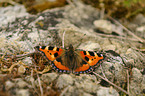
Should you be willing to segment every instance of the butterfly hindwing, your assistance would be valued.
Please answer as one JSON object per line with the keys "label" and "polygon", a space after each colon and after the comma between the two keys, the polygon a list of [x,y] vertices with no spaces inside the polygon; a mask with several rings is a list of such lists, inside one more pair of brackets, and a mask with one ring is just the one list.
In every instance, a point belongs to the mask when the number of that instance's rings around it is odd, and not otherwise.
{"label": "butterfly hindwing", "polygon": [[63,65],[62,66],[62,62],[61,58],[62,60],[61,56],[64,52],[65,50],[61,48],[54,47],[50,46],[36,46],[36,48],[41,52],[45,54],[43,55],[45,55],[47,59],[51,61],[51,65],[53,69],[54,68],[56,71],[60,72],[63,71],[61,72],[65,72],[69,71],[69,68]]}
{"label": "butterfly hindwing", "polygon": [[75,73],[87,73],[92,71],[92,67],[88,64],[87,63],[83,63],[81,67],[78,67],[75,71]]}
{"label": "butterfly hindwing", "polygon": [[[71,70],[69,68],[61,64],[63,63],[60,61],[59,62],[59,58],[53,61],[52,62],[52,66],[56,71],[61,72],[69,72]],[[60,59],[61,59],[61,58],[60,57]]]}

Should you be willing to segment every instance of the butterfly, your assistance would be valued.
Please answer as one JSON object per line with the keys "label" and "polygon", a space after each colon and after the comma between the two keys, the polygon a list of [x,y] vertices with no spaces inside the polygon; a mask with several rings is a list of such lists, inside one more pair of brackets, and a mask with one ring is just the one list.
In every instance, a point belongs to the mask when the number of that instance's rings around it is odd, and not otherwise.
{"label": "butterfly", "polygon": [[74,47],[70,44],[68,48],[69,49],[55,47],[49,46],[36,46],[35,48],[39,51],[43,53],[44,53],[44,54],[49,61],[51,61],[51,65],[56,71],[61,72],[69,73],[71,72],[76,74],[85,73],[89,73],[93,71],[95,67],[99,65],[99,62],[105,58],[103,55],[92,51],[86,51],[78,49],[74,49]]}

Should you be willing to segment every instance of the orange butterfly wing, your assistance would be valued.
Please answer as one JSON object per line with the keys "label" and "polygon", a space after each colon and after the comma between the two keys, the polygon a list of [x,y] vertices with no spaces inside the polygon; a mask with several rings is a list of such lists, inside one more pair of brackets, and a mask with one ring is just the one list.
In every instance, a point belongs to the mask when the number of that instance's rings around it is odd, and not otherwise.
{"label": "orange butterfly wing", "polygon": [[[70,70],[69,67],[63,65],[62,62],[63,64],[61,56],[65,54],[65,50],[60,48],[48,46],[37,46],[36,48],[40,51],[44,53],[48,60],[52,61],[52,67],[59,72],[70,72],[71,68]],[[105,57],[101,54],[90,51],[76,51],[77,54],[79,54],[79,57],[77,57],[82,59],[82,62],[77,62],[79,63],[83,63],[80,65],[83,65],[79,67],[78,64],[75,66],[78,66],[78,68],[77,68],[73,71],[76,73],[87,73],[92,71],[94,69],[92,68],[98,66],[99,61],[103,60],[104,58]]]}
{"label": "orange butterfly wing", "polygon": [[90,51],[80,51],[80,53],[79,51],[80,55],[84,61],[86,61],[87,64],[83,63],[85,64],[82,64],[83,66],[76,69],[75,71],[78,72],[83,71],[81,72],[86,71],[87,72],[92,71],[92,67],[96,67],[98,65],[99,61],[103,60],[104,58],[102,54],[97,53]]}
{"label": "orange butterfly wing", "polygon": [[56,59],[59,58],[62,54],[63,52],[64,54],[64,50],[60,48],[48,46],[36,46],[36,48],[40,51],[44,53],[48,60],[52,61],[53,65],[52,63],[52,67],[56,69],[57,71],[57,69],[64,70],[69,70],[69,68],[61,64],[63,63]]}

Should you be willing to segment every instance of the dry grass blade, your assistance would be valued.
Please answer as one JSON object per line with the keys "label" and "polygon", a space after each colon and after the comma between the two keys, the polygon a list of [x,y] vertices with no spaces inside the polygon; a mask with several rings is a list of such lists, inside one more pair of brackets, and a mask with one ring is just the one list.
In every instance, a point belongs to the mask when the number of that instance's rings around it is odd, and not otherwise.
{"label": "dry grass blade", "polygon": [[128,38],[119,36],[109,35],[98,33],[96,34],[99,35],[103,37],[115,38],[119,39],[117,38],[121,39],[133,41],[139,41],[139,40],[132,38],[126,37]]}
{"label": "dry grass blade", "polygon": [[[39,77],[38,73],[36,73],[37,75],[39,85],[41,94],[41,96],[43,96],[43,89],[41,83],[40,77]],[[35,70],[38,70],[36,68],[36,64],[35,66]]]}
{"label": "dry grass blade", "polygon": [[5,69],[1,67],[1,71],[5,72],[9,71],[7,72],[11,73],[14,67],[18,65],[22,65],[28,67],[22,62],[20,61],[16,63],[11,65],[11,67],[7,69]]}
{"label": "dry grass blade", "polygon": [[129,94],[129,93],[120,87],[116,85],[110,81],[105,78],[94,72],[93,73],[93,74],[99,77],[104,80],[118,89],[123,92],[127,94],[128,96]]}
{"label": "dry grass blade", "polygon": [[64,95],[67,91],[69,89],[70,85],[64,89],[60,95],[60,96],[64,96]]}
{"label": "dry grass blade", "polygon": [[31,70],[31,78],[30,79],[32,87],[33,88],[35,93],[37,93],[38,96],[39,94],[39,92],[37,92],[34,82],[33,74],[33,70]]}
{"label": "dry grass blade", "polygon": [[[126,70],[127,74],[127,92],[130,94],[129,91],[129,74],[128,70]],[[129,95],[129,96],[130,96],[130,95]]]}
{"label": "dry grass blade", "polygon": [[[35,54],[35,52],[31,52],[29,53],[18,55],[10,56],[6,56],[2,57],[2,59],[5,58],[9,58],[17,60],[20,60],[27,56],[32,56],[30,55]],[[0,58],[1,60],[1,56]]]}
{"label": "dry grass blade", "polygon": [[48,66],[46,66],[43,71],[39,71],[36,69],[37,70],[34,69],[35,72],[39,74],[43,74],[49,71],[50,69],[50,67]]}
{"label": "dry grass blade", "polygon": [[0,3],[6,2],[11,4],[16,5],[17,4],[18,6],[18,3],[17,3],[12,0],[0,0]]}
{"label": "dry grass blade", "polygon": [[145,40],[139,37],[133,33],[121,24],[116,20],[113,18],[109,16],[107,16],[108,18],[112,20],[121,27],[125,30],[131,35],[141,42],[145,42]]}

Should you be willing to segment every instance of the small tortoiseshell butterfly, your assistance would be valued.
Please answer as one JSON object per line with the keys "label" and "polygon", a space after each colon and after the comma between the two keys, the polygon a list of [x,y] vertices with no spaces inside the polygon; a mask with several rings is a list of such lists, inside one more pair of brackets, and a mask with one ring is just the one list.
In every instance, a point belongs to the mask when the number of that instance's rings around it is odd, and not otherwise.
{"label": "small tortoiseshell butterfly", "polygon": [[64,72],[69,73],[71,72],[76,74],[83,73],[88,73],[92,71],[93,71],[94,67],[98,66],[99,61],[103,60],[104,58],[104,56],[102,54],[96,53],[92,51],[85,51],[77,49],[75,50],[71,44],[68,49],[60,48],[49,46],[36,46],[37,50],[41,51],[40,52],[44,53],[44,54],[47,58],[47,59],[51,61],[52,64],[51,64],[54,69],[59,72]]}

